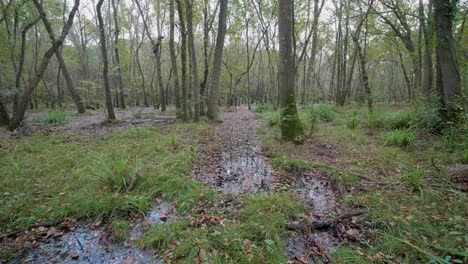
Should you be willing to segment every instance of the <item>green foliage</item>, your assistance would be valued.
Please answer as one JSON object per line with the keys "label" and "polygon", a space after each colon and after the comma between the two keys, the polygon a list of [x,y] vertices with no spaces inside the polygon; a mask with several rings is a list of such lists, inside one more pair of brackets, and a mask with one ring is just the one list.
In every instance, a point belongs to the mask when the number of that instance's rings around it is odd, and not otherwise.
{"label": "green foliage", "polygon": [[255,107],[255,112],[260,113],[262,113],[268,111],[269,109],[268,105],[264,104],[256,104]]}
{"label": "green foliage", "polygon": [[385,133],[384,135],[385,141],[385,145],[389,145],[400,146],[408,147],[414,143],[416,139],[416,135],[415,131],[410,129],[404,130],[403,130],[396,129],[391,132]]}
{"label": "green foliage", "polygon": [[348,120],[347,118],[346,124],[347,128],[352,129],[357,129],[361,121],[361,118],[357,112],[355,112]]}
{"label": "green foliage", "polygon": [[175,148],[180,144],[179,141],[179,139],[177,135],[176,134],[172,134],[171,136],[170,134],[170,139],[171,145]]}
{"label": "green foliage", "polygon": [[47,120],[48,124],[59,125],[63,123],[66,117],[66,113],[64,109],[58,109],[48,113]]}
{"label": "green foliage", "polygon": [[314,109],[313,107],[309,107],[304,110],[304,116],[305,124],[303,124],[307,127],[309,127],[309,135],[311,135],[313,131],[317,128],[318,118],[318,114]]}
{"label": "green foliage", "polygon": [[442,134],[445,126],[443,121],[440,115],[438,104],[434,101],[418,101],[416,105],[417,109],[414,120],[414,125],[421,129],[430,133],[438,135]]}
{"label": "green foliage", "polygon": [[337,114],[333,105],[329,104],[320,104],[316,106],[315,105],[314,109],[319,119],[325,122],[329,122],[333,121],[336,117]]}
{"label": "green foliage", "polygon": [[423,172],[422,168],[418,164],[415,168],[407,172],[403,175],[403,181],[413,188],[415,190],[417,190],[421,188],[421,180],[423,176]]}
{"label": "green foliage", "polygon": [[267,111],[269,112],[265,112],[265,114],[264,114],[267,121],[270,126],[274,126],[279,124],[280,122],[280,115],[279,111]]}
{"label": "green foliage", "polygon": [[107,160],[100,155],[96,155],[94,164],[91,169],[94,175],[99,182],[107,186],[111,191],[121,192],[123,191],[128,192],[133,190],[141,176],[140,174],[141,162],[136,158],[132,158],[128,153],[126,148],[124,148],[111,160]]}
{"label": "green foliage", "polygon": [[21,165],[7,152],[5,152],[7,163],[1,167],[0,171],[4,173],[7,173],[18,176],[21,174]]}
{"label": "green foliage", "polygon": [[369,129],[380,129],[385,127],[385,121],[384,116],[382,113],[375,111],[373,112],[368,114],[365,119],[364,122],[364,127],[368,128]]}
{"label": "green foliage", "polygon": [[415,118],[415,112],[410,110],[401,110],[395,113],[391,113],[387,115],[386,120],[387,126],[391,128],[392,129],[404,129],[409,128],[412,124]]}
{"label": "green foliage", "polygon": [[130,228],[129,222],[125,220],[116,220],[111,223],[112,228],[111,239],[113,243],[119,244],[123,243],[127,238],[127,233],[129,232]]}
{"label": "green foliage", "polygon": [[[171,247],[170,261],[180,263],[193,263],[193,259],[200,256],[201,251],[205,252],[203,262],[224,263],[282,263],[288,261],[283,252],[285,247],[282,237],[286,234],[285,223],[298,219],[299,215],[305,212],[305,207],[285,193],[276,193],[272,194],[258,194],[251,197],[244,197],[244,209],[228,218],[222,219],[223,224],[203,225],[195,228],[188,220],[181,220],[153,227],[144,236],[141,244],[146,248],[150,247],[165,251]],[[221,220],[215,211],[208,211],[205,217]]]}

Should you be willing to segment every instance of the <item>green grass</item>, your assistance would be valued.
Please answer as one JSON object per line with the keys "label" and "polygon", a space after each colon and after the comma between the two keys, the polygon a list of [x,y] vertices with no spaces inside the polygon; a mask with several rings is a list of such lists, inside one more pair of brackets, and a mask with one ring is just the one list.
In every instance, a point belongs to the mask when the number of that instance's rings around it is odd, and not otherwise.
{"label": "green grass", "polygon": [[144,237],[141,244],[146,248],[150,247],[155,248],[162,252],[171,252],[170,261],[181,263],[193,263],[194,258],[200,257],[200,251],[204,252],[205,258],[201,262],[226,263],[285,263],[287,259],[284,253],[285,246],[282,238],[286,233],[285,225],[288,221],[296,219],[304,212],[304,206],[283,192],[270,195],[259,194],[252,197],[243,197],[243,207],[239,213],[227,218],[220,218],[215,210],[208,212],[210,216],[222,221],[212,225],[206,225],[196,228],[186,220],[177,221],[153,227]]}
{"label": "green grass", "polygon": [[[208,125],[184,124],[163,127],[143,127],[133,128],[124,133],[110,135],[104,140],[80,137],[71,140],[67,134],[56,134],[49,136],[32,136],[17,140],[10,140],[3,144],[5,151],[0,154],[0,193],[9,192],[10,196],[0,201],[0,224],[1,232],[9,232],[39,222],[60,219],[66,217],[84,218],[95,217],[105,219],[127,214],[128,210],[140,211],[146,209],[160,189],[172,178],[184,181],[192,162],[196,157],[196,145],[198,134],[192,132],[209,133]],[[181,144],[177,151],[173,151],[171,137],[165,130],[180,135]],[[138,175],[139,179],[131,193],[121,193],[129,183],[126,177],[133,178]]]}
{"label": "green grass", "polygon": [[56,125],[60,125],[64,122],[66,117],[66,113],[64,109],[58,109],[48,113],[47,118],[47,122],[50,124]]}
{"label": "green grass", "polygon": [[[341,191],[340,202],[344,208],[367,208],[371,214],[359,218],[352,226],[367,235],[361,243],[345,243],[332,252],[338,263],[444,263],[448,261],[454,263],[466,262],[466,245],[468,241],[466,223],[467,199],[464,193],[452,188],[449,182],[447,173],[448,169],[456,164],[466,164],[468,140],[463,126],[447,132],[443,136],[430,135],[422,136],[416,140],[415,129],[430,132],[415,121],[412,108],[394,108],[377,106],[373,114],[368,114],[365,108],[350,107],[336,108],[337,115],[333,122],[335,126],[326,126],[319,123],[314,132],[313,138],[322,144],[333,145],[340,153],[335,164],[326,159],[313,159],[306,148],[317,148],[317,145],[296,146],[290,143],[278,141],[279,129],[262,129],[264,150],[280,165],[286,160],[299,160],[311,162],[316,169],[324,171]],[[399,146],[411,145],[411,148],[394,147],[386,136],[395,138],[395,144]],[[373,180],[390,184],[374,184],[358,176],[364,176]],[[352,118],[357,116],[361,118],[358,126]],[[303,118],[307,109],[302,109]]]}
{"label": "green grass", "polygon": [[320,104],[316,106],[315,105],[314,110],[317,114],[318,118],[322,121],[326,122],[330,122],[334,120],[335,119],[337,114],[334,106],[329,104]]}
{"label": "green grass", "polygon": [[385,140],[385,145],[392,146],[396,146],[407,147],[413,145],[416,139],[416,134],[413,130],[407,129],[408,130],[403,130],[395,129],[395,130],[385,133],[383,136]]}

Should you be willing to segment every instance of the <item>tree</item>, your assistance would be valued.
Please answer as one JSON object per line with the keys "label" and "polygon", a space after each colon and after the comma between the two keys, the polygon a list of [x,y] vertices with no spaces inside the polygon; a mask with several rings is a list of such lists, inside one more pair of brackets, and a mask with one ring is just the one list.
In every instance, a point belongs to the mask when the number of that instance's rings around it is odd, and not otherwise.
{"label": "tree", "polygon": [[184,10],[182,4],[181,0],[176,0],[177,7],[179,18],[179,25],[181,37],[181,45],[180,49],[181,59],[181,84],[182,96],[181,98],[182,116],[183,121],[188,119],[187,98],[187,36],[185,18]]}
{"label": "tree", "polygon": [[180,87],[179,82],[179,76],[178,72],[176,55],[175,50],[174,36],[175,26],[175,11],[174,4],[175,0],[170,0],[169,6],[170,24],[170,32],[169,43],[170,55],[172,67],[173,80],[174,84],[175,96],[175,103],[177,110],[177,115],[179,118],[181,114],[180,109],[181,106],[180,101],[180,95],[179,91]]}
{"label": "tree", "polygon": [[292,16],[292,0],[279,0],[278,5],[278,29],[279,51],[279,65],[278,69],[279,77],[279,99],[281,111],[281,120],[280,124],[281,130],[281,135],[282,139],[290,141],[303,134],[303,129],[298,114],[295,97],[295,77],[293,61],[292,46],[292,20],[294,19]]}
{"label": "tree", "polygon": [[117,65],[117,83],[119,90],[120,95],[119,96],[119,102],[120,108],[124,109],[126,108],[123,87],[122,78],[121,67],[122,67],[120,59],[119,44],[119,38],[120,30],[118,16],[119,11],[118,6],[120,2],[120,0],[112,0],[114,22],[115,26],[114,33],[114,47],[115,61]]}
{"label": "tree", "polygon": [[[62,55],[62,49],[60,48],[55,51],[56,57],[59,63],[59,65],[65,79],[68,89],[77,109],[78,113],[84,113],[85,109],[81,98],[75,88],[64,59]],[[52,28],[52,26],[47,17],[42,6],[38,0],[34,0],[34,4],[39,13],[45,27],[49,35],[50,40],[53,42],[55,41],[56,37]]]}
{"label": "tree", "polygon": [[187,25],[188,47],[191,60],[191,64],[192,74],[191,78],[192,80],[192,86],[194,98],[194,121],[198,123],[200,116],[200,93],[198,76],[198,72],[196,52],[194,39],[193,18],[193,13],[192,0],[187,0],[185,4],[186,4]]}
{"label": "tree", "polygon": [[41,80],[46,70],[51,58],[60,47],[63,43],[73,23],[74,17],[78,9],[80,2],[79,0],[75,0],[66,22],[62,29],[60,36],[54,41],[49,49],[45,52],[42,60],[34,76],[30,79],[29,83],[21,97],[18,104],[16,108],[12,119],[10,123],[9,129],[13,130],[19,127],[23,121],[27,106],[35,89],[37,85]]}
{"label": "tree", "polygon": [[461,82],[453,36],[452,20],[456,9],[457,1],[443,0],[433,0],[437,38],[436,54],[437,56],[437,82],[438,88],[442,93],[442,104],[445,121],[458,122],[463,111],[461,104]]}
{"label": "tree", "polygon": [[107,52],[106,39],[103,20],[101,10],[104,0],[99,0],[96,6],[97,15],[98,21],[100,40],[100,46],[102,55],[103,71],[102,69],[103,75],[104,87],[105,89],[106,105],[108,116],[107,115],[108,120],[114,120],[116,119],[113,107],[108,74],[108,65]]}
{"label": "tree", "polygon": [[213,65],[212,75],[211,82],[211,91],[209,99],[208,112],[208,116],[213,119],[218,118],[218,99],[220,91],[221,66],[224,46],[224,42],[226,30],[226,26],[227,8],[228,0],[221,0],[219,16],[218,29],[216,43]]}

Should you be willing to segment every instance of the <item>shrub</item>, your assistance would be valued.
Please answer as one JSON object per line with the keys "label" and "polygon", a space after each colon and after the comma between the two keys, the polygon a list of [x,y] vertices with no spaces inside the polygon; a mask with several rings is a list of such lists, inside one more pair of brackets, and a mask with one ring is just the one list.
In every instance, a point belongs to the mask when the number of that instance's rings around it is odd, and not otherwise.
{"label": "shrub", "polygon": [[307,127],[309,127],[309,134],[313,134],[311,133],[316,129],[317,125],[318,118],[317,113],[312,107],[308,107],[310,108],[306,108],[304,112],[304,121],[305,119],[304,125]]}
{"label": "shrub", "polygon": [[415,114],[414,122],[413,122],[415,126],[426,131],[430,133],[439,135],[443,133],[444,127],[444,123],[440,115],[439,110],[438,104],[435,102],[423,102],[421,101],[417,103],[417,110]]}
{"label": "shrub", "polygon": [[97,178],[98,182],[108,186],[110,190],[118,192],[124,191],[128,192],[132,191],[135,187],[140,177],[139,173],[141,166],[139,160],[135,158],[133,161],[128,154],[125,148],[117,155],[113,161],[108,161],[98,154],[95,158],[94,166],[91,168],[94,174]]}
{"label": "shrub", "polygon": [[352,129],[357,129],[361,121],[361,119],[358,113],[353,113],[353,116],[349,119],[346,122],[346,124],[347,128]]}
{"label": "shrub", "polygon": [[407,129],[409,130],[402,130],[396,129],[389,133],[386,133],[385,138],[386,138],[385,143],[385,145],[403,146],[407,147],[413,144],[416,138],[416,134],[413,130]]}
{"label": "shrub", "polygon": [[381,113],[377,112],[372,112],[374,113],[369,113],[366,117],[364,121],[364,125],[366,128],[373,129],[377,129],[384,128],[385,126],[385,119],[383,115]]}
{"label": "shrub", "polygon": [[319,118],[321,120],[325,122],[330,122],[334,120],[336,116],[336,114],[334,106],[329,104],[320,104],[316,106],[314,110]]}
{"label": "shrub", "polygon": [[410,110],[401,110],[397,112],[392,114],[391,114],[387,117],[386,122],[389,127],[393,129],[402,129],[409,128],[412,124],[415,118],[415,112]]}
{"label": "shrub", "polygon": [[62,124],[66,117],[66,112],[62,109],[58,109],[53,111],[48,114],[47,121],[49,124],[58,125]]}
{"label": "shrub", "polygon": [[260,113],[264,112],[269,110],[268,106],[265,104],[256,104],[255,108],[255,112]]}
{"label": "shrub", "polygon": [[275,125],[279,124],[280,120],[280,113],[277,111],[273,111],[275,112],[267,112],[265,116],[269,125],[271,126],[275,126]]}

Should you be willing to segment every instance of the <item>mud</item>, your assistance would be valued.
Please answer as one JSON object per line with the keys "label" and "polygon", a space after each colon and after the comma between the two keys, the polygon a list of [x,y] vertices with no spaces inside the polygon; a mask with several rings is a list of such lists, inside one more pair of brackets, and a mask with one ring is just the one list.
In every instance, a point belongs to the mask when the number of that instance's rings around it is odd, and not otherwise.
{"label": "mud", "polygon": [[39,244],[39,246],[29,250],[23,258],[13,261],[13,263],[88,263],[98,264],[103,263],[162,263],[154,251],[148,251],[140,249],[135,243],[138,239],[140,239],[149,227],[161,224],[174,220],[176,217],[173,211],[173,206],[168,203],[162,202],[150,211],[147,216],[131,224],[133,227],[129,233],[129,239],[122,244],[115,245],[110,242],[109,231],[105,227],[80,226],[62,236],[55,238],[49,238]]}
{"label": "mud", "polygon": [[245,107],[241,107],[237,112],[224,112],[222,117],[224,122],[220,124],[215,124],[215,135],[214,142],[207,142],[213,149],[205,149],[201,151],[205,157],[200,164],[196,165],[193,172],[193,177],[205,183],[209,187],[220,193],[227,193],[235,195],[259,192],[269,192],[274,184],[273,174],[273,170],[268,161],[266,156],[261,152],[261,141],[255,131],[262,126],[255,115]]}
{"label": "mud", "polygon": [[115,113],[117,120],[116,122],[106,123],[106,115],[103,111],[89,110],[84,114],[80,114],[70,111],[66,111],[66,119],[62,124],[58,125],[47,124],[47,113],[43,112],[29,113],[23,122],[23,126],[12,132],[7,132],[11,138],[19,138],[32,135],[48,135],[61,132],[77,135],[82,135],[101,138],[110,133],[121,133],[131,127],[144,126],[152,126],[168,124],[176,122],[176,117],[159,115],[160,112],[150,107],[135,107],[122,111],[116,109]]}

